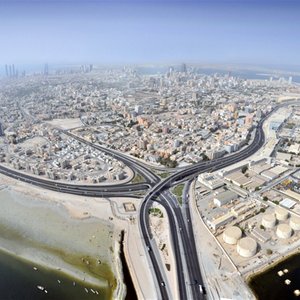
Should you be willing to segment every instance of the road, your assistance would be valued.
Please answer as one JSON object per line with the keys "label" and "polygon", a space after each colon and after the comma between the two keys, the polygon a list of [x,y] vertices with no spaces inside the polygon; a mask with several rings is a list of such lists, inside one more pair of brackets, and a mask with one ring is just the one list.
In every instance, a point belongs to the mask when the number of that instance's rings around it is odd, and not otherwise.
{"label": "road", "polygon": [[[183,181],[187,181],[203,172],[211,171],[215,171],[236,163],[249,157],[259,150],[265,142],[265,138],[262,126],[266,116],[258,123],[252,143],[241,151],[237,153],[221,158],[205,162],[201,162],[183,169],[162,180],[143,164],[128,156],[111,149],[98,145],[96,145],[66,131],[60,130],[65,134],[83,143],[101,151],[121,161],[136,172],[143,176],[146,182],[134,185],[124,185],[108,186],[102,189],[99,187],[81,186],[50,182],[44,179],[33,179],[19,172],[11,170],[9,172],[1,167],[2,173],[13,177],[49,189],[67,193],[72,193],[85,196],[104,197],[124,196],[127,193],[132,192],[132,188],[137,190],[152,187],[142,201],[139,217],[139,224],[144,239],[146,251],[152,264],[159,290],[161,299],[171,299],[169,294],[165,277],[158,262],[159,260],[151,249],[152,239],[149,223],[148,211],[152,201],[156,201],[163,205],[167,212],[169,218],[172,241],[174,249],[179,287],[180,299],[188,299],[187,289],[191,289],[192,299],[204,299],[204,295],[199,287],[203,282],[200,270],[192,226],[189,222],[185,222],[181,209],[178,205],[177,201],[167,191],[171,186]],[[186,207],[185,216],[190,219],[189,213],[189,209]],[[188,274],[183,273],[185,268],[188,272]],[[182,246],[183,252],[183,256],[180,250]]]}
{"label": "road", "polygon": [[[185,226],[182,213],[178,207],[178,204],[165,191],[175,184],[182,181],[190,179],[204,172],[211,171],[215,171],[236,163],[249,157],[258,151],[262,147],[265,142],[265,137],[263,129],[263,124],[267,118],[271,114],[281,106],[279,106],[274,109],[266,116],[258,122],[255,132],[254,138],[251,144],[239,152],[228,156],[213,160],[195,164],[171,175],[154,186],[145,197],[140,210],[140,225],[146,244],[150,245],[150,237],[145,216],[148,213],[147,206],[148,201],[158,201],[167,211],[169,219],[172,219],[172,214],[176,219],[178,224],[178,228],[174,227],[170,228],[174,246],[177,269],[178,282],[182,282],[182,275],[184,271],[182,264],[182,258],[180,263],[176,254],[179,249],[179,244],[176,245],[177,241],[177,233],[179,228],[180,234],[179,238],[184,248],[189,279],[192,291],[193,299],[204,299],[203,289],[199,287],[204,286],[202,276],[200,270],[194,238],[190,238],[193,234],[192,225]],[[179,287],[180,295],[180,299],[187,299],[187,286]],[[160,287],[162,299],[171,299],[170,295],[166,296],[166,289]],[[159,270],[157,270],[157,281],[161,282],[163,279]],[[189,208],[185,211],[190,220]],[[153,257],[151,257],[152,265],[156,264]]]}
{"label": "road", "polygon": [[85,185],[62,183],[57,181],[53,181],[41,178],[35,176],[31,176],[26,174],[6,167],[0,164],[0,173],[18,180],[47,189],[59,192],[67,193],[71,194],[88,196],[97,197],[119,197],[121,192],[124,196],[125,195],[137,197],[132,193],[148,190],[151,184],[145,182],[145,183],[128,184],[104,185]]}

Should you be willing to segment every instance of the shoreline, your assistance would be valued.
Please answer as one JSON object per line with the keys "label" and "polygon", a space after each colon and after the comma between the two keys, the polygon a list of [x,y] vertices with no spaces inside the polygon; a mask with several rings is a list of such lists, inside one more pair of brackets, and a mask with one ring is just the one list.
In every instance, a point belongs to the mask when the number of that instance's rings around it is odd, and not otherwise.
{"label": "shoreline", "polygon": [[[95,277],[89,276],[87,273],[86,276],[80,276],[79,272],[77,272],[76,268],[70,265],[60,266],[43,262],[42,258],[28,254],[30,253],[20,255],[3,247],[0,246],[0,252],[10,256],[16,259],[24,262],[27,264],[37,268],[37,270],[40,268],[47,269],[58,274],[61,274],[83,284],[85,283],[89,285],[96,286],[99,288],[107,288],[103,281]],[[58,258],[53,255],[52,258]]]}
{"label": "shoreline", "polygon": [[[123,287],[122,267],[119,262],[119,250],[116,246],[119,242],[119,230],[113,223],[101,218],[101,213],[96,217],[99,213],[85,215],[86,208],[84,199],[78,199],[63,195],[63,200],[54,197],[50,200],[35,194],[32,196],[27,190],[24,194],[10,186],[0,190],[0,203],[2,207],[2,214],[0,211],[0,251],[33,265],[39,266],[72,278],[86,284],[95,285],[102,289],[106,289],[113,299],[123,299],[124,295],[116,295],[117,286]],[[95,208],[100,209],[105,205],[105,201],[96,199],[87,203],[90,209]]]}
{"label": "shoreline", "polygon": [[[296,255],[300,255],[298,247],[297,249],[293,249],[290,253],[289,252],[286,256],[282,257],[281,256],[274,260],[272,263],[261,267],[256,270],[251,274],[249,274],[244,277],[245,279],[245,281],[249,287],[250,289],[249,282],[252,278],[257,276],[261,274],[266,272],[275,267],[279,264],[284,262],[288,259]],[[251,290],[252,292],[252,289]]]}
{"label": "shoreline", "polygon": [[[250,276],[248,276],[246,282],[249,288],[252,292],[256,299],[263,299],[268,293],[269,297],[272,292],[272,284],[279,284],[278,279],[276,272],[279,270],[278,265],[282,265],[280,269],[287,269],[289,273],[292,269],[292,275],[293,273],[293,266],[299,269],[299,265],[295,263],[295,259],[299,263],[300,254],[299,249],[297,249],[286,256],[279,259],[275,261],[270,265],[266,266]],[[263,290],[261,284],[258,285],[257,282],[261,282],[262,279],[265,279],[264,284],[264,288]],[[269,282],[270,276],[276,276],[273,280]],[[294,285],[293,289],[298,288],[296,283],[296,286]],[[295,278],[295,272],[293,276],[292,282]],[[283,290],[278,290],[275,293],[281,292]],[[265,284],[268,287],[265,290]],[[293,262],[291,265],[291,260]]]}

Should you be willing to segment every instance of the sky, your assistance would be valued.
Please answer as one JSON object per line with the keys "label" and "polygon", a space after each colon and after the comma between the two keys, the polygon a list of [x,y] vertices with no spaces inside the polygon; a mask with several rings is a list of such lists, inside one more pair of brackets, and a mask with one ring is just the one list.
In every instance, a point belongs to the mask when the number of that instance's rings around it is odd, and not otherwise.
{"label": "sky", "polygon": [[300,1],[294,0],[252,0],[228,1],[230,0],[190,1],[157,0],[145,1],[109,0],[105,1],[87,0],[18,0],[0,0],[0,64],[12,64],[59,63],[63,64],[76,63],[121,64],[165,63],[176,62],[211,64],[243,64],[300,66]]}

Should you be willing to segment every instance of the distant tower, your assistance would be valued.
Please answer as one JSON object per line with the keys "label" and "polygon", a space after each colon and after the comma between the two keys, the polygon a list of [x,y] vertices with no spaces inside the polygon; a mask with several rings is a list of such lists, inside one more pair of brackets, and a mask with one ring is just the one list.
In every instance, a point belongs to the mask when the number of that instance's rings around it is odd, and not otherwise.
{"label": "distant tower", "polygon": [[292,76],[290,76],[288,82],[290,84],[292,84],[292,80],[293,80]]}
{"label": "distant tower", "polygon": [[10,76],[9,75],[8,71],[8,67],[6,63],[5,67],[6,77]]}
{"label": "distant tower", "polygon": [[93,64],[90,64],[89,67],[89,68],[90,73],[93,69]]}
{"label": "distant tower", "polygon": [[12,68],[12,77],[15,77],[15,67],[13,63]]}
{"label": "distant tower", "polygon": [[9,78],[13,77],[12,76],[12,67],[13,66],[9,65]]}
{"label": "distant tower", "polygon": [[0,136],[3,136],[4,134],[3,128],[1,122],[0,123]]}
{"label": "distant tower", "polygon": [[44,66],[44,74],[46,77],[49,73],[48,65],[47,62]]}
{"label": "distant tower", "polygon": [[185,63],[184,62],[181,66],[181,72],[186,73],[187,72],[187,68]]}

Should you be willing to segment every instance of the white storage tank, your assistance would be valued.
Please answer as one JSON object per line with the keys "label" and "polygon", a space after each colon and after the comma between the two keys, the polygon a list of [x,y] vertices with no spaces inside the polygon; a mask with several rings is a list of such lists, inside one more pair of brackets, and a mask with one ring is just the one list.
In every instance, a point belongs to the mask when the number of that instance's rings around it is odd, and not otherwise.
{"label": "white storage tank", "polygon": [[290,226],[286,224],[279,224],[277,228],[276,233],[278,237],[284,239],[289,238],[292,234],[292,230]]}
{"label": "white storage tank", "polygon": [[293,216],[292,218],[291,216],[290,223],[290,227],[294,230],[300,230],[300,218],[298,217]]}
{"label": "white storage tank", "polygon": [[227,228],[226,228],[224,232],[223,233],[223,239],[225,243],[233,245],[237,243],[237,242],[242,236],[242,232],[240,228],[236,226],[232,226]]}
{"label": "white storage tank", "polygon": [[276,223],[276,219],[274,214],[265,214],[262,219],[262,225],[267,228],[274,228],[274,227]]}
{"label": "white storage tank", "polygon": [[282,221],[286,220],[288,218],[289,214],[287,210],[283,208],[279,207],[276,207],[275,212],[275,213],[277,220]]}
{"label": "white storage tank", "polygon": [[251,257],[255,255],[257,250],[257,243],[254,239],[249,237],[245,237],[245,238],[240,239],[237,244],[237,251],[240,256],[245,257]]}

